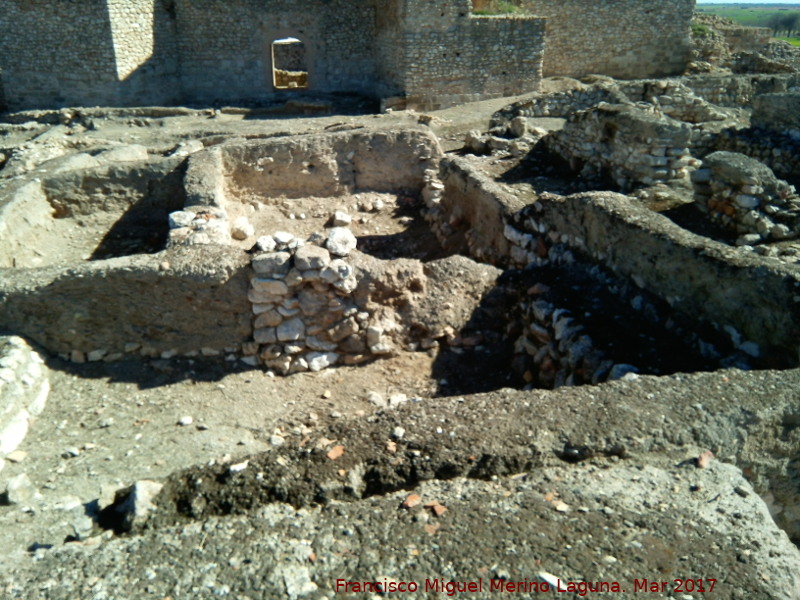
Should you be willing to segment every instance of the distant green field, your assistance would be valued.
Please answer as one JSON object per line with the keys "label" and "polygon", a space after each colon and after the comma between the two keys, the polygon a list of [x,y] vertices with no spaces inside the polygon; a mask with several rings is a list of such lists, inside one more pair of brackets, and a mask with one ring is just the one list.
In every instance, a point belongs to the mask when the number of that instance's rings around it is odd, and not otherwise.
{"label": "distant green field", "polygon": [[780,38],[775,38],[784,41],[786,41],[793,45],[793,46],[800,47],[800,37],[778,37]]}
{"label": "distant green field", "polygon": [[696,5],[698,11],[717,15],[734,20],[741,25],[759,27],[767,27],[771,18],[775,15],[786,15],[792,13],[800,13],[800,3],[792,5],[782,4],[771,4],[767,3],[755,5],[751,4],[745,5],[733,3],[727,4],[700,4]]}

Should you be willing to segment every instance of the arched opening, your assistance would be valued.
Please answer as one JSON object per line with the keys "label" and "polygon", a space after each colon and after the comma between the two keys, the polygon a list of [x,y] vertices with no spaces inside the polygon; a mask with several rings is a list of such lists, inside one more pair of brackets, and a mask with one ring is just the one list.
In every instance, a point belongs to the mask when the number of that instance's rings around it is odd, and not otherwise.
{"label": "arched opening", "polygon": [[292,37],[286,37],[272,41],[273,86],[280,90],[301,90],[308,89],[308,67],[305,44],[299,39]]}

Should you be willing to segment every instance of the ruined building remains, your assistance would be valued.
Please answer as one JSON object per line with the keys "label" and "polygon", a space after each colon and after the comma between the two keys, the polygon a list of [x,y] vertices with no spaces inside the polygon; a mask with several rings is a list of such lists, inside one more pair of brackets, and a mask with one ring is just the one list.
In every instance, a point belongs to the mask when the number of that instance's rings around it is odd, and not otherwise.
{"label": "ruined building remains", "polygon": [[12,110],[83,105],[148,105],[253,103],[269,101],[281,90],[303,89],[323,93],[359,93],[426,109],[537,90],[542,75],[579,75],[597,73],[626,78],[674,74],[683,70],[689,55],[689,27],[694,1],[606,0],[525,0],[526,15],[483,16],[464,0],[6,0],[0,4],[0,102]]}

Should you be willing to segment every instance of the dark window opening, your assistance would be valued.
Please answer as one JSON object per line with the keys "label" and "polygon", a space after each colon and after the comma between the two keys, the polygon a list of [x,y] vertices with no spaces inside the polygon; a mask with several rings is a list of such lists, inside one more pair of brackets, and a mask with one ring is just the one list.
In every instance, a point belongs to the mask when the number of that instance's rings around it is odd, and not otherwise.
{"label": "dark window opening", "polygon": [[308,70],[305,44],[297,38],[288,37],[276,40],[272,44],[273,84],[276,89],[288,90],[293,89],[301,90],[308,89]]}

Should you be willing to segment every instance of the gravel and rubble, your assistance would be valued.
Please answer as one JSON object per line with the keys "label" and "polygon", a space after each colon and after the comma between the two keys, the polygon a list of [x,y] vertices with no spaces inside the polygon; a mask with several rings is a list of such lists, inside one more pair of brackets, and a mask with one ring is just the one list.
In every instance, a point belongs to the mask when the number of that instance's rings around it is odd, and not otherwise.
{"label": "gravel and rubble", "polygon": [[[617,582],[623,591],[607,593],[605,597],[624,598],[642,581],[658,582],[657,598],[675,597],[676,580],[716,580],[712,598],[795,598],[800,580],[798,550],[772,521],[796,523],[797,491],[785,477],[796,461],[799,373],[795,371],[750,373],[731,370],[707,374],[647,377],[594,387],[565,388],[556,392],[499,391],[486,394],[427,399],[320,425],[305,433],[288,434],[284,444],[263,454],[238,452],[163,478],[156,511],[130,534],[119,537],[94,525],[88,535],[76,536],[84,509],[79,499],[73,500],[71,543],[52,545],[29,538],[28,553],[11,550],[2,568],[0,588],[11,598],[121,597],[120,590],[138,590],[129,597],[217,595],[244,598],[332,598],[343,583],[388,580],[416,582],[424,589],[425,581],[546,582],[549,575],[568,582]],[[188,383],[201,398],[213,384]],[[47,519],[47,512],[33,511],[25,520]],[[405,597],[434,598],[440,594],[422,591]],[[336,597],[364,598],[369,594],[340,594]],[[227,380],[229,391],[243,384]],[[191,457],[200,463],[207,450]]]}

